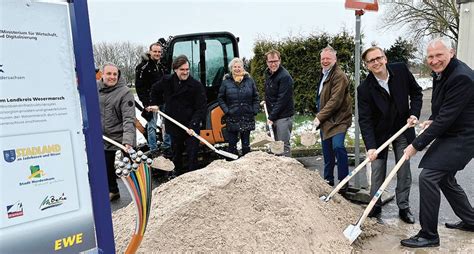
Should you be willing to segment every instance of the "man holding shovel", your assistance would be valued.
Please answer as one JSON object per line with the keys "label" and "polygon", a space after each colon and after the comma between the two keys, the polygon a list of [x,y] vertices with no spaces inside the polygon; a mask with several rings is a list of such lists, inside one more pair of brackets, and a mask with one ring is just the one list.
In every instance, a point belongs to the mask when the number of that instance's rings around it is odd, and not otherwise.
{"label": "man holding shovel", "polygon": [[[172,66],[174,73],[170,75],[166,75],[162,80],[154,84],[151,91],[151,106],[147,107],[147,111],[159,111],[158,105],[166,105],[165,113],[189,129],[185,131],[180,127],[168,120],[165,121],[165,128],[171,136],[172,143],[173,159],[176,173],[180,174],[197,169],[197,155],[199,147],[199,140],[193,137],[193,133],[200,133],[201,123],[205,117],[206,111],[206,96],[204,86],[198,81],[189,75],[189,63],[188,58],[184,55],[180,55],[173,61]],[[185,150],[188,158],[188,166],[186,171],[183,167],[182,155]]]}
{"label": "man holding shovel", "polygon": [[293,122],[294,109],[293,92],[293,79],[289,73],[281,64],[280,52],[276,50],[270,50],[265,54],[266,58],[267,68],[265,71],[265,101],[268,112],[268,118],[267,123],[272,126],[275,134],[275,141],[284,141],[284,149],[283,156],[291,157],[290,140]]}
{"label": "man holding shovel", "polygon": [[[321,129],[321,134],[324,163],[324,178],[330,186],[334,186],[334,173],[335,159],[337,158],[338,177],[339,181],[345,178],[348,174],[348,160],[347,151],[344,144],[345,135],[352,122],[352,103],[349,90],[349,82],[345,74],[336,63],[337,59],[337,52],[329,45],[321,51],[320,60],[322,71],[318,89],[317,90],[316,98],[317,114],[313,122],[314,126]],[[339,191],[342,193],[347,191],[347,184]]]}
{"label": "man holding shovel", "polygon": [[432,70],[433,82],[431,114],[428,121],[423,122],[422,126],[425,130],[405,150],[405,156],[410,157],[422,150],[434,140],[430,147],[426,152],[421,161],[419,167],[423,169],[419,176],[420,200],[420,219],[421,229],[415,236],[401,241],[401,245],[414,248],[421,247],[434,247],[439,246],[438,223],[438,217],[440,205],[440,190],[443,192],[454,212],[462,220],[455,223],[446,223],[445,227],[453,229],[474,232],[474,209],[461,186],[457,182],[455,176],[458,171],[464,169],[474,156],[474,71],[463,62],[455,58],[454,51],[449,40],[442,38],[436,38],[429,43],[427,49],[427,64]]}
{"label": "man holding shovel", "polygon": [[[363,52],[362,57],[370,73],[358,89],[359,123],[362,135],[367,151],[367,156],[372,164],[372,183],[370,191],[371,197],[375,194],[382,184],[386,176],[388,148],[384,149],[379,155],[375,150],[406,124],[414,125],[420,115],[422,104],[422,90],[412,74],[404,63],[395,63],[387,64],[387,59],[382,49],[376,46],[372,46]],[[406,161],[397,173],[396,199],[399,210],[399,217],[405,222],[411,224],[415,222],[414,217],[409,208],[409,195],[412,181],[409,161]],[[393,150],[397,162],[403,157],[403,151],[415,138],[414,128],[410,128],[392,142]],[[380,198],[368,216],[380,219],[382,210]]]}

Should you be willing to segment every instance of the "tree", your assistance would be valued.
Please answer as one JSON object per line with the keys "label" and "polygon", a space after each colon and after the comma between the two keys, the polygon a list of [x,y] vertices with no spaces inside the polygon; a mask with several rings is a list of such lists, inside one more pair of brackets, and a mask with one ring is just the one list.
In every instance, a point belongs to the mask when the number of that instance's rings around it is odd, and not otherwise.
{"label": "tree", "polygon": [[108,62],[113,63],[121,70],[121,74],[127,84],[133,83],[135,78],[135,67],[140,63],[141,59],[141,55],[147,51],[145,46],[133,44],[129,42],[114,42],[110,43],[106,42],[101,42],[93,45],[94,56],[94,60],[96,67],[100,67],[104,64]]}
{"label": "tree", "polygon": [[400,25],[403,26],[408,26],[408,29],[414,40],[420,40],[425,36],[445,36],[450,38],[457,43],[459,30],[459,10],[455,0],[413,0],[411,1],[392,1],[384,14],[383,25],[384,28],[392,28]]}
{"label": "tree", "polygon": [[415,54],[417,50],[415,46],[410,42],[401,38],[402,37],[398,37],[394,44],[387,50],[385,50],[385,54],[389,62],[403,62],[407,64],[411,64],[412,60],[415,58]]}

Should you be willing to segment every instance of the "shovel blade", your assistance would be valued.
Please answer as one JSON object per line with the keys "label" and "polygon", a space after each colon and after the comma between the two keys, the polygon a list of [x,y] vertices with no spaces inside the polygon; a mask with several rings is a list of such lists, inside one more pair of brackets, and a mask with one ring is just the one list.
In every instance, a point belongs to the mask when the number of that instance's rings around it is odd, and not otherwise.
{"label": "shovel blade", "polygon": [[251,143],[250,146],[253,147],[260,147],[265,145],[273,141],[267,139],[263,139],[263,140],[256,141]]}
{"label": "shovel blade", "polygon": [[330,197],[325,195],[322,195],[322,197],[321,195],[319,199],[323,201],[328,202],[330,199]]}
{"label": "shovel blade", "polygon": [[221,155],[235,160],[238,159],[238,155],[233,154],[222,150],[216,150],[216,154],[217,153]]}
{"label": "shovel blade", "polygon": [[346,238],[350,241],[350,244],[352,244],[358,237],[361,233],[362,231],[360,227],[361,226],[353,225],[349,225],[344,231],[343,233]]}

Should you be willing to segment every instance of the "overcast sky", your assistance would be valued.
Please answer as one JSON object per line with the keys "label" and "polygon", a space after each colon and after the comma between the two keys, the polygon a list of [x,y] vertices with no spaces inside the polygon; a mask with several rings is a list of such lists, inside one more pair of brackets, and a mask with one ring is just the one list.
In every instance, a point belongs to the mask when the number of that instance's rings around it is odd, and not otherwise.
{"label": "overcast sky", "polygon": [[[345,10],[344,5],[345,0],[301,0],[295,1],[271,0],[245,0],[241,1],[221,0],[217,1],[209,0],[117,0],[88,0],[92,38],[93,42],[102,42],[129,41],[147,46],[161,37],[167,38],[171,35],[177,35],[187,33],[221,31],[228,31],[240,38],[239,46],[241,56],[249,57],[253,56],[252,50],[254,42],[260,38],[279,40],[289,36],[316,34],[323,32],[334,34],[338,33],[345,29],[355,35],[355,16],[353,10]],[[378,29],[385,7],[382,3],[379,7],[379,12],[367,12],[362,17],[362,31],[366,37],[364,41],[366,47],[374,40],[384,48],[390,47],[401,33],[399,29],[391,29],[390,33]]]}

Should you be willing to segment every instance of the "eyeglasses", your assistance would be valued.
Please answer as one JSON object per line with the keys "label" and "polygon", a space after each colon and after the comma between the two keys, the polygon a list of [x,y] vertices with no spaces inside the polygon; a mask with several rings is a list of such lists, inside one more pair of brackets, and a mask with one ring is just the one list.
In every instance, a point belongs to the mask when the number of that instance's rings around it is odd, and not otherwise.
{"label": "eyeglasses", "polygon": [[270,64],[275,64],[281,61],[279,60],[270,60],[272,61],[267,60],[267,63]]}
{"label": "eyeglasses", "polygon": [[377,57],[376,57],[372,59],[365,61],[366,64],[374,64],[376,61],[380,63],[383,58],[384,60],[384,56],[379,56]]}

